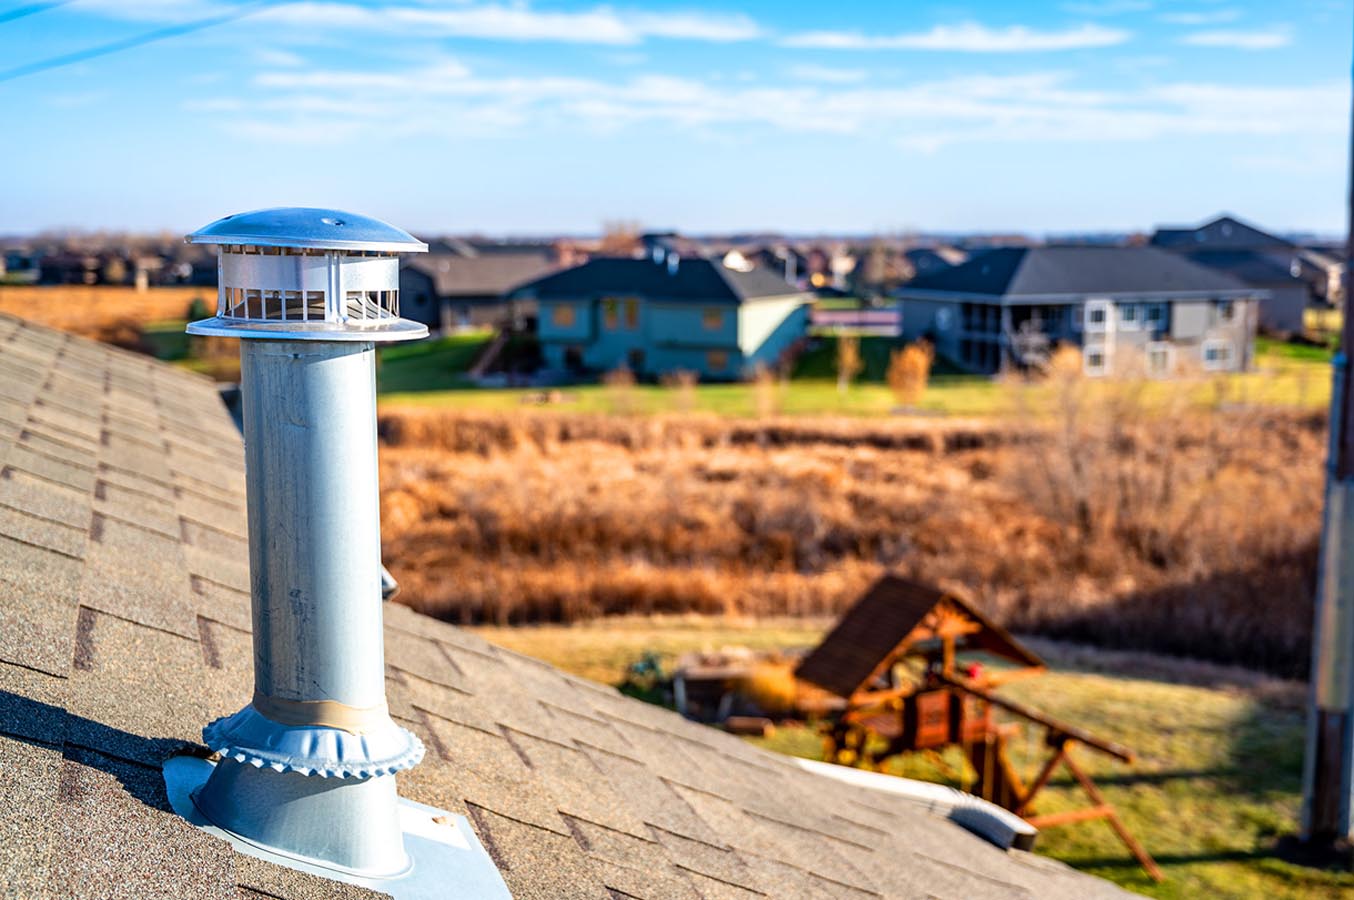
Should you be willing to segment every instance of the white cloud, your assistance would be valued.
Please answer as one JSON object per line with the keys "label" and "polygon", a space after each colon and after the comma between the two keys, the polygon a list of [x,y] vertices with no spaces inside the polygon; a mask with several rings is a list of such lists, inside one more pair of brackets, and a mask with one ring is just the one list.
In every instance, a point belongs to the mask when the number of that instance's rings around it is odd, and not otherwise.
{"label": "white cloud", "polygon": [[786,71],[791,78],[802,81],[816,82],[828,84],[852,84],[866,80],[867,73],[864,69],[854,68],[840,68],[811,64],[802,64],[789,67]]}
{"label": "white cloud", "polygon": [[1064,12],[1078,16],[1105,17],[1150,11],[1154,6],[1153,0],[1096,0],[1096,2],[1077,2],[1064,4],[1062,8]]}
{"label": "white cloud", "polygon": [[706,77],[636,75],[628,78],[485,76],[452,59],[429,66],[399,71],[281,69],[263,73],[228,99],[245,98],[242,105],[198,101],[195,106],[235,134],[280,136],[289,141],[326,140],[331,122],[351,134],[377,138],[428,137],[450,141],[521,134],[622,133],[631,129],[667,128],[684,136],[739,141],[759,132],[870,135],[910,151],[933,152],[953,144],[1028,142],[1136,142],[1202,135],[1245,137],[1341,133],[1348,94],[1343,83],[1275,88],[1182,82],[1131,89],[1078,88],[1070,75],[1055,72],[934,79],[883,88],[867,82],[740,83]]}
{"label": "white cloud", "polygon": [[861,32],[819,31],[793,35],[781,41],[785,46],[807,48],[850,50],[919,50],[990,53],[1041,52],[1106,47],[1125,43],[1131,36],[1129,32],[1091,24],[1055,31],[1042,31],[1019,25],[1002,28],[992,28],[973,21],[954,25],[938,25],[927,31],[886,36],[865,34]]}
{"label": "white cloud", "polygon": [[306,28],[358,30],[407,34],[435,38],[453,37],[516,41],[536,41],[620,45],[638,44],[649,37],[717,42],[745,41],[761,34],[759,26],[745,15],[695,12],[659,14],[620,11],[604,5],[576,11],[541,11],[526,5],[470,4],[453,8],[410,6],[365,7],[343,2],[300,2],[283,4],[260,13],[259,18]]}
{"label": "white cloud", "polygon": [[305,61],[303,57],[293,52],[274,48],[258,48],[253,51],[254,60],[261,65],[279,67],[294,67],[303,65]]}
{"label": "white cloud", "polygon": [[1164,23],[1188,26],[1203,26],[1221,24],[1235,21],[1240,18],[1241,12],[1233,7],[1213,10],[1200,11],[1161,13],[1158,18]]}
{"label": "white cloud", "polygon": [[1293,34],[1287,26],[1260,30],[1249,31],[1233,30],[1214,30],[1193,32],[1182,37],[1179,42],[1191,46],[1253,50],[1275,49],[1291,45]]}

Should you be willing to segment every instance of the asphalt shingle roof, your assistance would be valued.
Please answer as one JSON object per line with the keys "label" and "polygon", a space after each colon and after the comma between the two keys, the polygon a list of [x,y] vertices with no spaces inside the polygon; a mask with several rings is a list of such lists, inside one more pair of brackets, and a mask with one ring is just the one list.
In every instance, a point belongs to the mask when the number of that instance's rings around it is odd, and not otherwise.
{"label": "asphalt shingle roof", "polygon": [[[241,441],[209,382],[150,360],[0,317],[0,794],[0,896],[18,898],[364,898],[378,895],[236,854],[229,845],[181,821],[168,807],[159,765],[184,747],[200,752],[201,725],[238,707],[250,697],[252,664]],[[1003,851],[900,800],[821,778],[734,738],[509,651],[398,605],[386,606],[387,684],[391,713],[429,747],[424,763],[398,777],[402,795],[468,816],[518,900],[805,897],[1069,898],[1122,897],[1117,888],[1029,854]]]}
{"label": "asphalt shingle roof", "polygon": [[908,284],[906,290],[942,291],[1010,297],[1042,295],[1125,294],[1244,291],[1247,285],[1227,274],[1194,263],[1177,254],[1151,247],[1097,246],[1068,245],[1021,248],[998,248],[979,253],[963,264],[929,275],[919,276]]}
{"label": "asphalt shingle roof", "polygon": [[546,248],[538,251],[497,251],[474,255],[439,253],[412,256],[403,261],[404,266],[427,274],[432,278],[438,297],[478,297],[503,295],[524,283],[547,273],[556,267],[550,254]]}
{"label": "asphalt shingle roof", "polygon": [[759,298],[790,296],[801,292],[774,272],[759,267],[743,272],[727,268],[721,262],[704,258],[682,258],[675,273],[670,273],[666,265],[643,259],[602,257],[524,285],[520,290],[532,292],[539,299],[569,299],[595,297],[601,295],[636,295],[653,299],[732,303]]}

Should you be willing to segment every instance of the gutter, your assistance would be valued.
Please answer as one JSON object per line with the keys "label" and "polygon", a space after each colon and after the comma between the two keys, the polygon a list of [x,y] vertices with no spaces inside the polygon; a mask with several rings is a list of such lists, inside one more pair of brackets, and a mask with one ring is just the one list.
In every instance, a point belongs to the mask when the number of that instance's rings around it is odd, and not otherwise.
{"label": "gutter", "polygon": [[989,801],[944,785],[897,777],[875,772],[796,757],[792,762],[803,769],[834,780],[904,799],[924,808],[928,812],[942,816],[1002,849],[1032,850],[1038,830],[1031,824],[1013,813]]}

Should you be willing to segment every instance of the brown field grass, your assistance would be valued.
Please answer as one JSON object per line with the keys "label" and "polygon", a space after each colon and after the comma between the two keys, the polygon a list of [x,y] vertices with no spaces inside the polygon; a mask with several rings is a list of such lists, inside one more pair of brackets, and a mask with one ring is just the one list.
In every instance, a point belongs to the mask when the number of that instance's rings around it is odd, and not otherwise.
{"label": "brown field grass", "polygon": [[192,300],[200,298],[211,307],[215,301],[215,289],[199,287],[160,287],[139,291],[131,287],[73,285],[69,286],[0,286],[0,312],[33,321],[39,324],[135,350],[145,350],[140,344],[142,326],[155,321],[186,318]]}
{"label": "brown field grass", "polygon": [[1151,649],[1260,667],[1287,675],[1305,675],[1320,510],[1324,416],[1233,407],[1145,412],[1129,391],[1118,401],[1086,403],[1069,387],[1060,418],[1036,425],[940,419],[731,421],[695,416],[645,418],[384,408],[381,417],[384,550],[409,604],[438,616],[467,622],[571,621],[618,613],[723,613],[810,616],[838,614],[873,579],[888,568],[961,586],[1011,627],[1128,648]]}

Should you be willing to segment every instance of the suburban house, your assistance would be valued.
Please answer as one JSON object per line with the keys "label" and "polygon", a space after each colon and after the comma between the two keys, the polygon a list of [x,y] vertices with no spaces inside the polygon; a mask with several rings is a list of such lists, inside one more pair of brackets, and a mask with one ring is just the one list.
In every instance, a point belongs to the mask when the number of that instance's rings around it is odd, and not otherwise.
{"label": "suburban house", "polygon": [[400,273],[401,315],[443,332],[458,327],[522,324],[537,313],[534,304],[526,301],[511,301],[509,296],[516,287],[558,268],[558,254],[554,246],[547,243],[505,244],[480,241],[441,240],[430,242],[430,253],[413,255],[402,260]]}
{"label": "suburban house", "polygon": [[1304,247],[1227,215],[1222,215],[1197,227],[1189,228],[1159,228],[1150,239],[1151,245],[1183,255],[1192,261],[1229,274],[1253,287],[1264,289],[1269,295],[1260,303],[1259,327],[1282,332],[1301,332],[1304,327],[1304,312],[1308,307],[1329,308],[1340,301],[1343,264],[1335,255]]}
{"label": "suburban house", "polygon": [[[171,763],[207,758],[201,723],[230,712],[254,687],[249,567],[243,443],[212,382],[181,369],[0,315],[4,474],[0,481],[0,576],[6,589],[0,649],[0,895],[16,898],[202,898],[206,900],[376,900],[389,894],[333,880],[336,869],[250,854],[175,814],[166,789]],[[399,781],[402,797],[463,816],[513,898],[528,899],[921,897],[1106,900],[1130,896],[1113,885],[1011,846],[1011,832],[976,824],[972,812],[897,793],[894,777],[791,759],[493,644],[469,631],[390,602],[383,610],[388,710],[427,747],[422,763]],[[464,875],[480,875],[467,861],[438,896],[485,897]],[[435,841],[448,822],[441,816],[424,826]]]}
{"label": "suburban house", "polygon": [[1151,247],[1057,245],[1052,246],[999,248],[979,253],[965,263],[909,282],[899,293],[904,340],[928,339],[938,353],[966,371],[987,374],[1038,366],[1058,343],[1080,347],[1087,375],[1141,371],[1161,378],[1187,365],[1210,371],[1242,371],[1250,365],[1259,306],[1269,295],[1225,273],[1192,262],[1182,256]]}
{"label": "suburban house", "polygon": [[540,304],[538,334],[547,368],[575,373],[605,371],[624,366],[639,375],[659,375],[678,370],[693,371],[706,380],[737,379],[750,375],[760,366],[774,367],[806,334],[811,296],[795,288],[773,272],[757,267],[742,272],[705,257],[687,258],[657,242],[646,258],[597,258],[576,267],[540,278],[520,288],[512,297]]}

